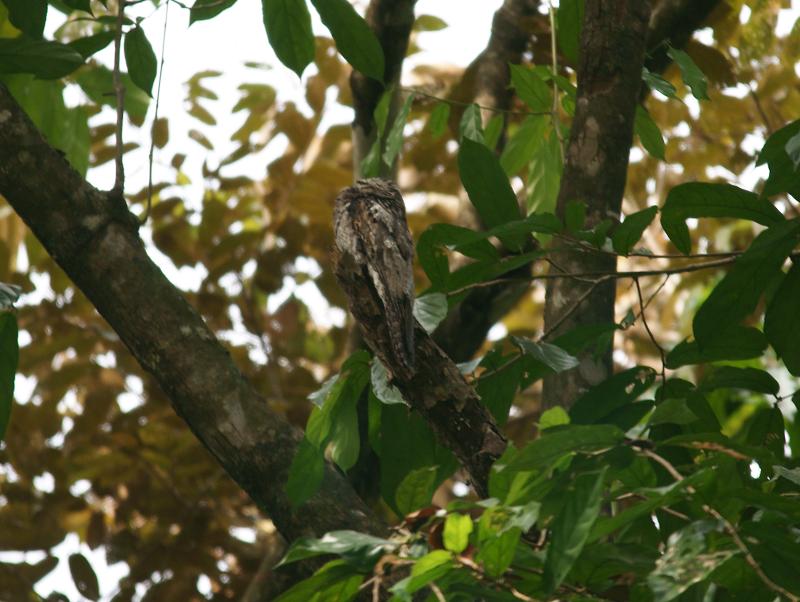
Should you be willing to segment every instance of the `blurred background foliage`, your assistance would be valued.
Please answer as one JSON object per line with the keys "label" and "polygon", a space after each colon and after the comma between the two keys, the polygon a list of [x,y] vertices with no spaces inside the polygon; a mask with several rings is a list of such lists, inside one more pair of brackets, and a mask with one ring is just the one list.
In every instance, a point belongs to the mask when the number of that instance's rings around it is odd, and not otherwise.
{"label": "blurred background foliage", "polygon": [[[279,536],[174,414],[167,399],[7,205],[0,198],[0,280],[21,286],[24,294],[17,311],[21,340],[18,395],[0,457],[0,587],[3,601],[36,599],[31,586],[65,560],[65,554],[83,552],[67,561],[76,587],[85,598],[99,600],[99,587],[86,550],[104,551],[108,563],[122,562],[129,571],[103,600],[232,600],[242,596],[266,551],[283,549]],[[176,282],[228,347],[238,366],[265,396],[271,407],[302,428],[312,407],[307,397],[335,372],[346,355],[351,322],[330,268],[331,212],[335,195],[352,181],[354,171],[350,124],[325,117],[352,104],[349,70],[329,38],[316,37],[314,63],[304,79],[305,99],[289,99],[265,81],[257,64],[238,88],[239,100],[231,107],[217,103],[216,72],[199,72],[185,83],[192,146],[175,148],[175,116],[166,112],[151,126],[152,101],[133,85],[128,85],[127,128],[151,127],[158,162],[171,166],[153,185],[152,209],[144,234],[167,263],[191,267],[192,277]],[[677,89],[681,102],[653,94],[645,105],[666,139],[664,162],[637,147],[633,151],[623,209],[626,215],[662,201],[673,184],[694,180],[757,182],[765,173],[754,168],[755,155],[765,137],[800,113],[797,66],[800,55],[800,30],[794,25],[786,35],[776,35],[777,19],[789,0],[732,0],[722,3],[686,50],[709,79],[709,101],[697,103],[686,91],[675,65],[663,74]],[[432,222],[469,223],[455,160],[459,121],[471,98],[470,70],[434,63],[413,68],[403,74],[402,87],[417,90],[405,130],[398,179],[409,203],[409,224],[416,238]],[[42,80],[26,74],[1,77],[51,143],[63,149],[77,171],[89,172],[114,159],[113,115],[100,107],[111,102],[109,68],[92,59],[62,80]],[[646,297],[661,287],[648,309],[649,323],[661,345],[670,348],[691,333],[690,317],[721,274],[702,271],[642,281]],[[530,196],[529,208],[552,209],[555,198],[552,179],[561,158],[531,143],[506,162],[517,193]],[[771,407],[760,393],[712,393],[710,400],[729,437],[748,431]],[[700,253],[743,249],[755,235],[751,222],[702,220],[692,229]],[[92,0],[93,20],[73,2],[51,3],[66,10],[55,38],[68,43],[107,31],[114,6]],[[535,284],[490,334],[495,340],[507,334],[534,336],[542,329],[543,288]],[[621,369],[640,364],[660,367],[659,353],[638,322],[617,338],[615,361]],[[517,393],[506,430],[518,444],[534,436],[540,390],[534,386]],[[530,22],[532,37],[525,59],[544,66],[551,63],[548,15]],[[510,148],[523,141],[527,107],[515,98],[512,110],[503,114]],[[232,118],[242,123],[230,138],[235,150],[222,156],[211,125]],[[259,176],[237,169],[237,163],[277,142]],[[639,306],[633,284],[621,282],[618,292],[618,320]],[[675,253],[659,229],[650,228],[642,243],[653,253]],[[416,18],[415,33],[459,26],[425,14]],[[143,214],[148,194],[147,188],[127,191],[132,211]],[[792,456],[800,454],[800,425],[786,414]],[[317,307],[309,307],[295,292],[300,285],[319,292]],[[18,34],[0,3],[0,38]],[[621,261],[620,268],[665,265],[655,260],[632,257]],[[184,170],[187,155],[207,156],[200,171]],[[70,533],[74,536],[60,560],[50,554]],[[450,109],[447,122],[431,117],[441,100]],[[444,500],[453,495],[451,480],[436,494]],[[422,270],[418,270],[418,291],[428,286]],[[784,384],[788,374],[768,365]],[[558,57],[568,76],[569,59]],[[419,49],[413,37],[409,54]]]}

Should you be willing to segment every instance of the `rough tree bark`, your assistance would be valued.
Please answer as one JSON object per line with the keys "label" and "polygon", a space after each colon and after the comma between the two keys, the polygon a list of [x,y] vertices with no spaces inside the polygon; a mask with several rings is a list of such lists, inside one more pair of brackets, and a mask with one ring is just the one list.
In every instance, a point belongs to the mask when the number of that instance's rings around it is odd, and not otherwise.
{"label": "rough tree bark", "polygon": [[[563,218],[567,203],[575,199],[587,205],[586,221],[589,228],[608,218],[618,219],[625,186],[636,104],[640,89],[650,14],[650,2],[646,0],[586,0],[577,74],[578,85],[576,108],[565,156],[565,162],[557,204],[557,214]],[[557,335],[582,325],[611,322],[614,316],[615,282],[607,280],[599,284],[567,278],[549,280],[547,288],[545,310],[545,331]],[[543,403],[544,408],[558,405],[569,407],[584,390],[608,377],[612,371],[611,348],[599,360],[591,353],[582,354],[578,368],[548,377],[544,380]],[[616,268],[616,257],[608,253],[564,250],[557,255],[557,269],[567,272],[613,272]]]}
{"label": "rough tree bark", "polygon": [[336,470],[328,466],[321,491],[299,509],[293,510],[285,493],[287,474],[301,433],[280,416],[269,411],[266,401],[243,377],[228,354],[196,312],[149,258],[137,231],[138,224],[121,197],[98,191],[70,167],[63,154],[49,146],[4,86],[0,84],[0,191],[60,266],[91,301],[136,358],[166,392],[174,408],[222,466],[274,522],[281,534],[289,541],[304,535],[321,535],[330,530],[346,528],[383,534],[387,528],[373,515]]}

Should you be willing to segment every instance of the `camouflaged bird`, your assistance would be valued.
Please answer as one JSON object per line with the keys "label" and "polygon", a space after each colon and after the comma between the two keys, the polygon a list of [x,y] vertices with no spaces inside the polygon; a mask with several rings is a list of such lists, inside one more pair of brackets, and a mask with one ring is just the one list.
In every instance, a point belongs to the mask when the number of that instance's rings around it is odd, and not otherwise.
{"label": "camouflaged bird", "polygon": [[407,225],[404,201],[395,183],[379,178],[359,179],[354,186],[344,189],[337,197],[334,210],[334,225],[335,243],[340,256],[359,267],[363,278],[370,289],[375,291],[382,304],[393,354],[401,367],[410,373],[414,373],[414,330],[415,320],[412,313],[414,300],[413,267],[413,242]]}

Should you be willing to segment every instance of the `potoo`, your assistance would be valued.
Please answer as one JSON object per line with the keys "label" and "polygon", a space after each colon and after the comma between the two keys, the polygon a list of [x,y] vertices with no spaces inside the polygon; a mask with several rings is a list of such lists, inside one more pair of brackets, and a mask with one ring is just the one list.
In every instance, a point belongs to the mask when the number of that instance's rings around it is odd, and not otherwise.
{"label": "potoo", "polygon": [[358,278],[362,278],[369,289],[375,292],[383,306],[392,352],[399,364],[410,373],[414,373],[414,318],[412,313],[414,298],[413,269],[413,242],[407,225],[404,201],[396,185],[390,181],[378,178],[358,180],[354,186],[344,189],[337,197],[334,210],[334,224],[335,244],[342,260],[355,266]]}

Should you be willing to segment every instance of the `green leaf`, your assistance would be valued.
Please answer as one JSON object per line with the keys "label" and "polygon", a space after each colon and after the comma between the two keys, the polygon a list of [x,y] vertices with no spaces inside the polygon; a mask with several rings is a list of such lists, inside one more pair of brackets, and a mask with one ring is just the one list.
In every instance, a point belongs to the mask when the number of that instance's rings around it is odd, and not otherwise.
{"label": "green leaf", "polygon": [[384,82],[384,53],[379,41],[370,27],[347,0],[311,0],[322,21],[331,33],[336,43],[337,48],[342,55],[355,69],[379,82]]}
{"label": "green leaf", "polygon": [[[75,76],[76,81],[93,102],[102,105],[115,106],[115,98],[113,92],[113,74],[111,70],[101,66],[92,66],[91,68],[81,69]],[[144,120],[150,100],[147,94],[134,84],[128,74],[122,74],[122,80],[125,87],[124,108],[134,125],[141,125]]]}
{"label": "green leaf", "polygon": [[749,359],[761,356],[767,346],[767,341],[762,332],[754,328],[735,325],[732,328],[722,330],[713,340],[703,345],[702,350],[696,341],[684,341],[675,346],[666,356],[666,368],[675,369],[682,366],[720,361],[731,361]]}
{"label": "green leaf", "polygon": [[562,372],[576,367],[580,364],[579,360],[556,345],[544,342],[535,342],[529,339],[513,336],[512,341],[521,348],[524,353],[532,357],[545,365],[557,373]]}
{"label": "green leaf", "polygon": [[124,48],[125,58],[131,80],[152,98],[152,88],[157,72],[157,61],[153,50],[142,28],[138,26],[125,33]]}
{"label": "green leaf", "polygon": [[651,89],[660,93],[669,98],[677,98],[676,88],[672,83],[666,80],[657,73],[652,72],[643,66],[642,71],[642,79]]}
{"label": "green leaf", "polygon": [[74,553],[69,556],[68,563],[70,573],[76,588],[80,594],[90,600],[95,601],[100,599],[99,585],[97,576],[88,560],[81,553]]}
{"label": "green leaf", "polygon": [[[353,566],[342,560],[336,560],[326,564],[311,577],[302,581],[295,585],[275,599],[275,602],[307,602],[311,600],[351,600],[356,593],[365,575],[356,572]],[[330,598],[320,594],[331,592]]]}
{"label": "green leaf", "polygon": [[440,18],[432,15],[419,15],[416,19],[413,26],[413,31],[425,32],[434,31],[439,31],[447,27],[447,23]]}
{"label": "green leaf", "polygon": [[780,388],[779,383],[768,372],[754,368],[741,368],[730,366],[717,366],[702,381],[698,387],[703,391],[709,391],[722,388],[739,388],[771,395],[777,395]]}
{"label": "green leaf", "polygon": [[432,139],[438,139],[443,134],[447,126],[450,113],[450,107],[448,103],[444,102],[438,102],[435,106],[430,115],[428,122],[428,126]]}
{"label": "green leaf", "polygon": [[504,117],[502,113],[499,113],[492,116],[487,123],[484,134],[484,142],[489,149],[495,150],[498,142],[503,131],[504,121],[505,123]]}
{"label": "green leaf", "polygon": [[586,213],[586,205],[583,201],[571,200],[566,205],[564,217],[565,226],[568,231],[575,233],[583,229],[585,223]]}
{"label": "green leaf", "polygon": [[190,17],[189,24],[191,25],[196,22],[210,19],[234,5],[237,0],[196,0],[192,6],[190,12]]}
{"label": "green leaf", "polygon": [[635,114],[634,131],[649,154],[658,159],[665,160],[665,143],[658,125],[654,121],[647,110],[640,105],[637,105]]}
{"label": "green leaf", "polygon": [[768,340],[791,374],[795,376],[800,376],[800,314],[798,310],[798,299],[800,299],[800,264],[795,263],[782,281],[766,310],[764,322],[764,332]]}
{"label": "green leaf", "polygon": [[555,406],[544,411],[539,418],[538,427],[541,432],[549,428],[570,424],[570,418],[566,410],[559,406]]}
{"label": "green leaf", "polygon": [[473,522],[471,517],[467,515],[456,513],[449,513],[446,518],[443,531],[443,542],[446,549],[458,555],[465,550],[469,542],[469,537],[473,529]]}
{"label": "green leaf", "polygon": [[480,109],[476,104],[472,104],[467,107],[462,115],[459,128],[460,135],[462,139],[468,139],[483,144],[484,142],[484,136]]}
{"label": "green leaf", "polygon": [[515,362],[501,370],[481,377],[478,381],[476,389],[483,405],[487,407],[499,425],[505,425],[522,377],[524,366],[523,362]]}
{"label": "green leaf", "polygon": [[577,64],[579,48],[580,48],[580,36],[584,12],[584,4],[583,0],[562,0],[559,5],[556,15],[557,37],[557,41],[560,48],[564,54],[573,64]]}
{"label": "green leaf", "polygon": [[366,178],[379,176],[382,155],[381,151],[381,147],[387,119],[393,95],[393,89],[388,87],[381,97],[374,111],[374,118],[376,129],[376,135],[375,140],[367,155],[362,159],[360,167],[362,175]]}
{"label": "green leaf", "polygon": [[24,34],[32,38],[41,39],[42,37],[46,20],[48,7],[47,0],[2,0],[8,10],[8,20],[18,29]]}
{"label": "green leaf", "polygon": [[[767,162],[769,166],[770,173],[762,192],[763,196],[772,196],[786,192],[796,197],[800,196],[800,179],[797,175],[797,166],[795,162],[797,155],[797,137],[800,132],[800,119],[785,126],[772,134],[765,143],[758,157],[757,166]],[[788,153],[792,150],[792,156]]]}
{"label": "green leaf", "polygon": [[[458,163],[461,180],[471,200],[483,222],[490,228],[498,226],[520,219],[520,214],[516,196],[495,154],[484,145],[466,137],[462,140],[458,157]],[[500,238],[504,245],[512,251],[520,251],[524,244],[524,236],[509,235]]]}
{"label": "green leaf", "polygon": [[85,60],[107,46],[114,40],[115,35],[113,31],[103,31],[92,36],[82,37],[72,41],[68,45],[79,53]]}
{"label": "green leaf", "polygon": [[703,581],[719,566],[739,551],[732,548],[709,551],[706,541],[706,534],[717,526],[709,521],[698,521],[670,535],[665,551],[659,559],[653,572],[646,578],[654,597],[654,602],[666,602],[677,597],[696,583]]}
{"label": "green leaf", "polygon": [[383,161],[386,166],[392,167],[400,151],[403,141],[403,130],[414,99],[414,94],[410,93],[407,97],[396,118],[387,136],[385,148],[383,155]]}
{"label": "green leaf", "polygon": [[90,0],[62,0],[65,5],[75,10],[80,10],[92,14]]}
{"label": "green leaf", "polygon": [[388,404],[402,404],[407,405],[399,390],[390,383],[388,373],[385,367],[376,356],[372,361],[370,374],[372,389],[376,397],[381,403]]}
{"label": "green leaf", "polygon": [[500,162],[507,176],[511,177],[520,172],[533,158],[538,148],[542,145],[549,120],[547,116],[542,115],[526,116],[506,144],[501,155]]}
{"label": "green leaf", "polygon": [[262,0],[263,20],[269,42],[280,61],[300,77],[307,65],[313,61],[315,48],[310,15],[305,0]]}
{"label": "green leaf", "polygon": [[0,38],[0,73],[30,73],[41,79],[57,79],[71,73],[83,64],[83,57],[74,49],[68,45],[50,41],[36,40],[23,37],[15,38]]}
{"label": "green leaf", "polygon": [[544,80],[532,70],[520,65],[510,64],[512,87],[516,90],[517,94],[533,111],[545,113],[550,111],[552,107],[552,93],[550,88]]}
{"label": "green leaf", "polygon": [[379,557],[388,550],[394,549],[398,545],[389,540],[350,530],[330,531],[320,538],[302,537],[295,540],[277,566],[283,566],[295,562],[320,555],[333,554],[340,556],[349,563],[359,568],[370,568]]}
{"label": "green leaf", "polygon": [[592,424],[602,422],[614,411],[632,402],[651,386],[655,377],[655,371],[648,367],[638,366],[613,375],[604,381],[594,386],[576,400],[569,412],[573,424]]}
{"label": "green leaf", "polygon": [[544,582],[546,590],[551,593],[560,585],[580,554],[600,511],[603,494],[604,477],[608,467],[604,467],[600,471],[581,474],[576,478],[573,486],[565,497],[563,506],[554,519],[552,526],[552,538],[547,550],[544,567]]}
{"label": "green leaf", "polygon": [[432,333],[441,321],[447,316],[448,306],[446,295],[439,293],[429,293],[415,299],[413,310],[413,315],[428,333]]}
{"label": "green leaf", "polygon": [[699,100],[708,100],[706,76],[703,73],[686,52],[672,47],[667,50],[668,56],[678,65],[684,82],[690,89],[693,96]]}
{"label": "green leaf", "polygon": [[4,438],[9,422],[12,408],[15,378],[19,358],[18,337],[18,330],[16,318],[12,313],[0,313],[0,442]]}
{"label": "green leaf", "polygon": [[293,507],[296,508],[312,497],[318,490],[322,482],[325,470],[325,460],[323,452],[305,437],[300,443],[290,466],[288,480],[286,486],[286,493]]}
{"label": "green leaf", "polygon": [[[518,527],[490,534],[493,536],[483,538],[479,547],[476,558],[483,566],[486,573],[491,577],[496,579],[502,576],[509,567],[514,558],[516,550],[522,531]],[[482,516],[480,526],[484,524],[484,518],[492,514],[491,509]]]}
{"label": "green leaf", "polygon": [[689,253],[691,249],[691,240],[685,220],[691,217],[724,217],[744,219],[768,226],[784,221],[783,215],[773,204],[755,194],[728,184],[720,184],[691,182],[676,186],[671,189],[661,210],[661,223],[666,234],[677,248],[684,253]]}
{"label": "green leaf", "polygon": [[738,259],[726,276],[716,286],[695,315],[693,322],[694,335],[701,348],[727,327],[739,323],[744,317],[753,312],[762,293],[775,276],[779,273],[784,262],[800,239],[800,219],[778,223],[759,234],[748,249]]}
{"label": "green leaf", "polygon": [[787,154],[791,160],[796,172],[800,166],[800,132],[789,139],[784,147]]}
{"label": "green leaf", "polygon": [[4,310],[12,307],[19,297],[22,290],[19,286],[0,282],[0,310]]}
{"label": "green leaf", "polygon": [[561,158],[560,143],[555,131],[551,129],[548,137],[543,137],[542,142],[538,145],[530,163],[528,174],[527,203],[528,212],[537,212],[554,213],[560,185],[563,166]]}
{"label": "green leaf", "polygon": [[521,449],[518,453],[504,469],[513,472],[539,470],[552,467],[559,458],[570,453],[586,453],[614,447],[624,439],[624,433],[614,425],[567,425],[563,427],[555,427],[547,430],[540,438],[533,441]]}
{"label": "green leaf", "polygon": [[445,550],[434,550],[421,558],[414,564],[410,576],[396,583],[390,590],[393,594],[412,594],[431,582],[441,578],[449,572],[454,569],[453,559],[451,553]]}
{"label": "green leaf", "polygon": [[625,217],[624,221],[615,229],[611,236],[613,247],[618,254],[627,255],[640,239],[644,231],[653,220],[658,210],[658,207],[653,206],[634,213]]}
{"label": "green leaf", "polygon": [[698,420],[698,416],[691,411],[685,399],[667,399],[656,406],[648,421],[649,426],[664,424],[676,424],[681,425],[690,424]]}
{"label": "green leaf", "polygon": [[407,474],[398,487],[395,496],[396,505],[400,513],[404,516],[414,511],[429,505],[437,484],[437,467],[425,467],[413,470]]}

